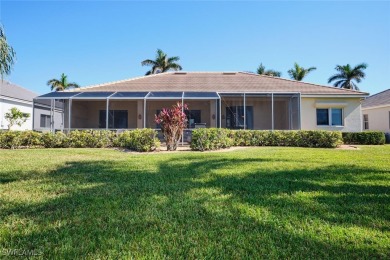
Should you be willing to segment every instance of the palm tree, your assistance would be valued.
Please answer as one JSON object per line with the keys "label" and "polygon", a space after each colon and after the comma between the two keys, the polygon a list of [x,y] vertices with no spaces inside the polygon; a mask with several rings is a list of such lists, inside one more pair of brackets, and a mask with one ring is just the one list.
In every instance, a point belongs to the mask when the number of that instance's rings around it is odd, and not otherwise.
{"label": "palm tree", "polygon": [[294,63],[294,68],[293,68],[289,70],[288,69],[288,73],[292,79],[299,81],[302,81],[304,77],[306,77],[311,71],[316,70],[316,67],[311,67],[307,69],[304,68],[299,66],[297,63]]}
{"label": "palm tree", "polygon": [[66,76],[63,72],[61,75],[61,79],[60,80],[56,79],[52,79],[47,82],[47,85],[51,86],[51,90],[58,91],[62,91],[71,88],[79,88],[79,85],[73,82],[67,82],[67,74]]}
{"label": "palm tree", "polygon": [[270,70],[265,70],[265,66],[261,63],[257,69],[257,74],[262,75],[264,75],[276,77],[281,77],[281,72],[269,69]]}
{"label": "palm tree", "polygon": [[177,56],[171,57],[167,57],[167,54],[162,51],[161,49],[157,49],[157,52],[155,60],[153,60],[147,59],[141,62],[142,67],[143,66],[152,66],[152,69],[145,74],[146,75],[161,73],[166,72],[170,70],[176,70],[174,71],[182,70],[182,67],[177,63],[175,63],[181,59]]}
{"label": "palm tree", "polygon": [[332,81],[336,81],[334,84],[335,87],[345,88],[348,89],[359,90],[358,86],[352,81],[354,80],[358,83],[360,83],[362,79],[366,78],[365,77],[365,73],[362,71],[368,67],[369,66],[365,63],[360,63],[362,64],[359,64],[353,68],[351,68],[350,64],[344,65],[345,66],[338,65],[334,68],[340,73],[335,74],[328,79],[328,83],[331,83]]}
{"label": "palm tree", "polygon": [[7,42],[6,36],[3,28],[0,24],[0,70],[1,78],[3,79],[4,74],[7,75],[11,74],[12,67],[14,63],[14,59],[16,54],[14,50]]}

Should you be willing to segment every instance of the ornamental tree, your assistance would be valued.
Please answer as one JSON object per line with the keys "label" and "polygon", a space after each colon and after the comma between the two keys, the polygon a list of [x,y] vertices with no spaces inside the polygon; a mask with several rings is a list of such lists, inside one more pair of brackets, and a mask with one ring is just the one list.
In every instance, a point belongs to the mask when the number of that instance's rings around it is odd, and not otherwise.
{"label": "ornamental tree", "polygon": [[161,112],[157,115],[155,115],[155,122],[160,125],[164,138],[166,142],[168,152],[169,151],[173,151],[177,149],[178,143],[182,137],[183,131],[186,127],[187,123],[187,117],[183,111],[188,109],[187,105],[180,102],[176,103],[178,104],[172,106],[172,108],[163,108]]}
{"label": "ornamental tree", "polygon": [[18,108],[14,107],[12,107],[5,115],[5,119],[9,122],[8,126],[8,130],[11,130],[12,126],[16,125],[21,126],[30,116],[30,114],[21,112]]}

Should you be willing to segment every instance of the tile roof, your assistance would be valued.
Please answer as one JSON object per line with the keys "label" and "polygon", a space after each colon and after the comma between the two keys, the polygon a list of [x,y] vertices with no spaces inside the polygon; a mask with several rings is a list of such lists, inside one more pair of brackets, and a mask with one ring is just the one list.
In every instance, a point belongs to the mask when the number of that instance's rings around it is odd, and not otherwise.
{"label": "tile roof", "polygon": [[34,92],[4,80],[0,80],[0,96],[3,96],[21,100],[28,101],[33,101],[33,97],[34,99],[38,94]]}
{"label": "tile roof", "polygon": [[90,86],[72,90],[70,91],[150,91],[204,91],[227,92],[299,92],[303,94],[334,95],[342,94],[363,96],[368,94],[368,93],[319,85],[286,79],[243,72],[168,72],[164,73],[124,80],[97,85]]}
{"label": "tile roof", "polygon": [[365,99],[362,103],[362,108],[374,107],[379,106],[383,106],[387,105],[390,106],[390,89],[388,89],[386,90],[381,92],[373,95]]}

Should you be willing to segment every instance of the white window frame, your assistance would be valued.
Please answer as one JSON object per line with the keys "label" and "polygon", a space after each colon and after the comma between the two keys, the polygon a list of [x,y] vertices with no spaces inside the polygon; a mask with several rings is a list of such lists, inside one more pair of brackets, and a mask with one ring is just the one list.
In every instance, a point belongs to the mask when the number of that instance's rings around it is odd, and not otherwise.
{"label": "white window frame", "polygon": [[[344,127],[344,109],[340,107],[332,107],[326,108],[317,107],[316,110],[316,123],[317,127]],[[317,110],[318,109],[327,109],[328,111],[328,125],[318,125]],[[333,125],[332,122],[332,109],[339,109],[341,110],[341,114],[342,124],[340,125]]]}
{"label": "white window frame", "polygon": [[[369,130],[369,115],[367,114],[363,114],[363,130]],[[367,123],[367,127],[366,129],[366,125]],[[367,117],[367,121],[366,119]]]}

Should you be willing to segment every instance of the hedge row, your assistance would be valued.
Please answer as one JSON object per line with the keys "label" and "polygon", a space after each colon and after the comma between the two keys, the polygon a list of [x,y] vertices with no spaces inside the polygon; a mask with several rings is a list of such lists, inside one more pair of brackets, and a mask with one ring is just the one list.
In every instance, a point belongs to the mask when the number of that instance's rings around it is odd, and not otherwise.
{"label": "hedge row", "polygon": [[342,133],[344,143],[347,144],[351,144],[370,145],[381,145],[385,144],[385,135],[383,132],[377,131],[367,131],[363,132],[346,132]]}
{"label": "hedge row", "polygon": [[341,132],[329,131],[307,131],[303,130],[293,131],[273,131],[251,130],[232,130],[224,129],[203,128],[197,129],[192,132],[192,139],[191,146],[192,150],[200,150],[198,151],[212,150],[234,146],[281,146],[304,147],[311,147],[334,148],[343,143]]}
{"label": "hedge row", "polygon": [[156,136],[158,134],[152,129],[139,129],[137,130],[127,131],[117,134],[111,131],[99,130],[71,131],[68,135],[61,132],[54,133],[43,133],[31,131],[8,131],[0,132],[0,148],[5,149],[36,148],[96,148],[121,147],[137,151],[152,151],[159,147],[160,143]]}

